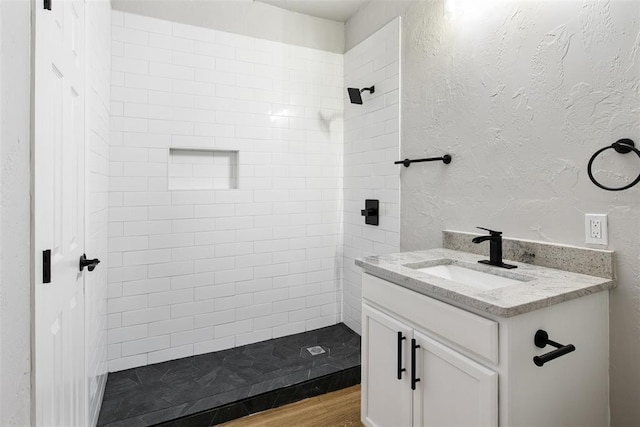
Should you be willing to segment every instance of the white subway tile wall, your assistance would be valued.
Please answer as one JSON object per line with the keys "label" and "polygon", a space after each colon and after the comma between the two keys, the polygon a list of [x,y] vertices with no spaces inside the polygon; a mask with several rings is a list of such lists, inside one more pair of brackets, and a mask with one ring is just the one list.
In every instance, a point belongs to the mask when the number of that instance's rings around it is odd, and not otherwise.
{"label": "white subway tile wall", "polygon": [[85,127],[86,141],[85,155],[87,172],[86,229],[85,249],[89,258],[100,258],[101,264],[91,274],[85,274],[85,310],[87,353],[86,351],[87,397],[88,407],[86,425],[96,426],[107,378],[107,305],[108,287],[107,283],[108,259],[109,158],[111,44],[111,6],[109,0],[88,1],[85,8],[86,38],[86,123]]}
{"label": "white subway tile wall", "polygon": [[[109,371],[114,371],[222,349],[330,325],[340,320],[341,262],[343,116],[343,55],[335,54],[114,11],[112,17],[112,62],[109,215],[109,264],[108,337]],[[170,190],[169,149],[237,150],[237,189]],[[199,167],[190,162],[192,175],[208,178],[211,169]],[[200,188],[191,180],[188,188]]]}
{"label": "white subway tile wall", "polygon": [[[344,54],[345,87],[360,88],[375,86],[375,94],[363,92],[363,105],[351,104],[345,90],[344,177],[344,261],[342,315],[345,323],[356,332],[361,333],[361,269],[353,264],[356,258],[372,255],[400,252],[399,226],[400,176],[400,166],[393,164],[400,156],[400,17],[396,19]],[[364,206],[365,199],[378,199],[380,203],[380,213],[379,226],[366,225],[360,211]]]}
{"label": "white subway tile wall", "polygon": [[[215,189],[238,189],[238,151],[228,150],[182,149],[173,149],[169,149],[169,190],[192,190]],[[214,213],[216,205],[209,205],[209,209],[200,208],[201,212]],[[234,215],[233,206],[227,205],[232,208],[228,210],[228,215]],[[181,207],[183,214],[186,214],[185,207]]]}

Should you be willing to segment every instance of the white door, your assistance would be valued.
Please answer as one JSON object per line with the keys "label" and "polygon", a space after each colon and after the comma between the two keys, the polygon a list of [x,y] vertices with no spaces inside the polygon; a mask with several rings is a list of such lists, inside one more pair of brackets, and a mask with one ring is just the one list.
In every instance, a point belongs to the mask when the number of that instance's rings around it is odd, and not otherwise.
{"label": "white door", "polygon": [[422,427],[498,427],[498,377],[497,373],[469,359],[446,346],[418,332],[413,333],[419,347],[416,351],[416,374],[419,379],[414,394],[414,425]]}
{"label": "white door", "polygon": [[[34,162],[34,184],[35,312],[35,406],[36,426],[84,426],[85,405],[84,380],[84,301],[83,276],[78,267],[84,244],[84,7],[83,1],[52,0],[51,10],[44,10],[43,0],[35,0],[35,11]],[[51,251],[50,283],[44,283],[43,253],[46,249]]]}
{"label": "white door", "polygon": [[370,427],[410,427],[412,423],[412,394],[410,381],[409,350],[412,329],[368,305],[363,305],[362,362],[362,383],[361,416],[363,424]]}

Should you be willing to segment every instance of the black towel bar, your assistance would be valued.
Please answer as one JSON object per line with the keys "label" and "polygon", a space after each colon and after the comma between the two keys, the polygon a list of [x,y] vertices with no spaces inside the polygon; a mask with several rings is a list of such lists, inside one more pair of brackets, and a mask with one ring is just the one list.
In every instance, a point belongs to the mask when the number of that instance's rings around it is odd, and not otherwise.
{"label": "black towel bar", "polygon": [[546,363],[568,353],[575,351],[575,347],[573,344],[563,345],[553,341],[548,338],[548,333],[543,330],[538,330],[534,337],[534,342],[537,347],[542,348],[549,344],[557,349],[548,353],[538,356],[533,357],[533,363],[541,368]]}
{"label": "black towel bar", "polygon": [[409,167],[411,163],[427,162],[436,161],[441,161],[445,164],[447,164],[451,163],[452,158],[450,154],[446,154],[441,157],[426,158],[420,159],[412,159],[414,160],[406,159],[394,162],[394,164],[401,164],[406,167]]}

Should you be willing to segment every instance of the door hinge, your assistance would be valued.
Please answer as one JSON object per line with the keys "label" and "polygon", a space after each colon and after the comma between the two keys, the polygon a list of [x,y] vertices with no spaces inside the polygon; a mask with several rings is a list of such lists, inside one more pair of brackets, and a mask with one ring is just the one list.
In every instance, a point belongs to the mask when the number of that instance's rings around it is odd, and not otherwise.
{"label": "door hinge", "polygon": [[44,4],[44,9],[49,10],[53,9],[52,8],[52,0],[43,0]]}
{"label": "door hinge", "polygon": [[51,250],[49,249],[43,251],[43,275],[42,279],[44,284],[52,282],[51,281]]}

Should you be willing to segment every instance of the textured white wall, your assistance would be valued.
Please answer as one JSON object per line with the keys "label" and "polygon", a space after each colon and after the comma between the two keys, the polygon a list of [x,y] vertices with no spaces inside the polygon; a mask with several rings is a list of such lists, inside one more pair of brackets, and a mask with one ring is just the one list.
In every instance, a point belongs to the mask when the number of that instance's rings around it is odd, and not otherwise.
{"label": "textured white wall", "polygon": [[[401,246],[404,251],[440,246],[442,229],[473,231],[476,225],[502,230],[506,236],[584,246],[584,213],[608,213],[610,249],[615,250],[618,288],[610,292],[611,360],[611,410],[613,426],[637,425],[640,421],[640,291],[640,186],[618,193],[602,191],[589,182],[585,168],[592,153],[624,136],[640,141],[640,64],[637,57],[640,49],[640,3],[619,1],[496,2],[460,1],[455,18],[447,15],[442,1],[415,1],[403,15],[402,106],[402,154],[407,157],[451,152],[454,161],[446,168],[412,167],[402,172]],[[640,162],[632,155],[622,156],[615,153],[608,155],[596,168],[602,180],[614,184],[631,181],[640,171]],[[381,2],[374,1],[347,23],[347,40],[354,40],[377,29],[368,22],[386,22],[394,17]]]}
{"label": "textured white wall", "polygon": [[[400,18],[397,18],[347,52],[344,57],[345,87],[363,88],[375,85],[375,94],[363,92],[363,105],[351,104],[345,88],[344,181],[344,214],[343,218],[344,248],[342,308],[344,322],[355,331],[361,333],[361,269],[353,263],[356,258],[377,254],[398,252],[400,247],[400,235],[399,203],[400,181],[399,166],[392,164],[400,157],[400,106],[399,102],[400,82]],[[364,207],[365,199],[378,199],[380,203],[380,226],[366,225],[360,212]]]}
{"label": "textured white wall", "polygon": [[85,306],[86,319],[85,330],[87,349],[85,366],[87,370],[88,425],[92,426],[96,424],[102,400],[107,374],[107,324],[106,320],[108,253],[108,192],[110,108],[111,37],[111,8],[109,0],[91,0],[86,3],[85,13],[86,31],[86,120],[86,169],[87,173],[86,192],[86,225],[85,250],[88,257],[101,259],[101,263],[93,272],[85,274],[85,287],[86,291]]}
{"label": "textured white wall", "polygon": [[413,0],[395,0],[391,1],[371,0],[372,6],[366,5],[360,8],[345,24],[345,50],[348,51],[371,35],[375,31],[384,26],[397,17],[402,16],[408,7],[412,6]]}
{"label": "textured white wall", "polygon": [[[110,371],[237,346],[334,324],[339,317],[337,298],[340,282],[341,247],[340,226],[343,84],[341,55],[115,11],[113,15],[112,102],[112,132],[110,156],[109,261],[109,347]],[[168,190],[168,166],[169,147],[239,150],[239,190]]]}
{"label": "textured white wall", "polygon": [[117,10],[223,31],[284,43],[339,53],[344,53],[344,23],[315,17],[290,11],[252,0],[198,0],[184,1],[162,0],[112,0],[113,8]]}
{"label": "textured white wall", "polygon": [[30,3],[25,1],[1,1],[0,6],[0,426],[25,426],[30,424],[30,326],[31,322],[30,279],[30,119],[30,31]]}

